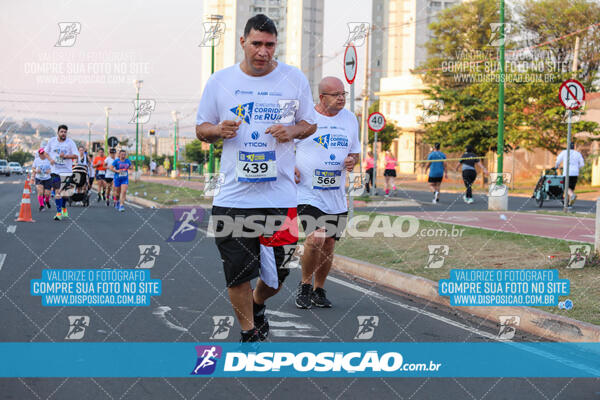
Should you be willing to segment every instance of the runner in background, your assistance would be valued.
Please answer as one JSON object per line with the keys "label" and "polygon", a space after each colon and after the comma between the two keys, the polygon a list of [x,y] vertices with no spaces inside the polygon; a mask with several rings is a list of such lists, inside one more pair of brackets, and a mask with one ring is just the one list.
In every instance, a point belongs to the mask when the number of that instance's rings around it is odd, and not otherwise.
{"label": "runner in background", "polygon": [[72,176],[72,168],[73,160],[78,160],[78,150],[74,141],[67,137],[68,126],[64,125],[59,125],[57,132],[57,136],[50,139],[47,144],[44,150],[46,154],[48,154],[51,167],[52,186],[55,191],[55,201],[57,209],[57,213],[53,220],[60,220],[64,217],[68,217],[68,212],[66,206],[66,199],[63,199],[63,186],[68,177]]}
{"label": "runner in background", "polygon": [[365,186],[367,195],[369,192],[370,194],[370,186],[373,182],[374,162],[373,152],[372,151],[368,151],[367,156],[364,161],[365,165],[365,169],[368,176],[368,179]]}
{"label": "runner in background", "polygon": [[[435,204],[439,202],[440,190],[441,184],[444,177],[447,179],[447,172],[445,166],[445,162],[441,161],[427,163],[426,167],[426,171],[429,170],[428,178],[428,182],[431,189],[434,194],[433,195],[432,203]],[[428,156],[427,160],[444,160],[447,158],[445,154],[440,151],[440,143],[434,143],[434,150]]]}
{"label": "runner in background", "polygon": [[[568,190],[569,196],[569,206],[572,206],[575,201],[577,197],[574,192],[577,182],[580,169],[585,165],[583,157],[579,152],[575,150],[575,145],[572,141],[570,149],[571,148],[569,159],[569,186]],[[566,150],[562,150],[558,156],[555,165],[557,169],[562,163],[563,167],[563,176],[566,172],[565,163],[566,165]]]}
{"label": "runner in background", "polygon": [[395,182],[396,174],[396,169],[397,161],[388,149],[385,153],[385,169],[384,173],[385,183],[385,197],[389,197],[390,190],[396,190]]}
{"label": "runner in background", "polygon": [[32,180],[35,176],[35,182],[37,195],[39,206],[39,211],[44,210],[44,205],[48,208],[50,208],[50,194],[52,186],[52,182],[50,173],[51,171],[51,164],[43,148],[40,148],[37,153],[38,157],[35,158],[32,167]]}
{"label": "runner in background", "polygon": [[[105,178],[106,194],[105,198],[107,206],[110,206],[110,199],[111,193],[113,186],[113,181],[115,173],[109,168],[116,159],[116,151],[113,147],[109,151],[109,155],[104,161],[104,165],[106,169]],[[116,199],[113,194],[113,202],[116,203]],[[116,189],[114,192],[116,193]]]}
{"label": "runner in background", "polygon": [[107,185],[105,180],[106,174],[106,167],[104,163],[106,159],[103,148],[98,148],[98,154],[93,160],[93,166],[96,170],[96,180],[98,184],[98,195],[97,202],[107,199],[106,195]]}
{"label": "runner in background", "polygon": [[119,151],[119,158],[113,162],[109,168],[114,172],[114,184],[116,200],[115,201],[115,208],[122,213],[124,210],[124,205],[126,201],[126,196],[128,185],[128,171],[132,164],[130,160],[126,156],[126,151],[123,149]]}
{"label": "runner in background", "polygon": [[467,145],[465,149],[465,153],[460,157],[461,159],[456,168],[457,172],[461,167],[464,184],[466,188],[465,194],[463,196],[464,203],[470,204],[474,203],[472,192],[472,185],[475,181],[477,176],[476,166],[480,167],[485,175],[489,174],[480,159],[474,152],[474,149],[472,145]]}

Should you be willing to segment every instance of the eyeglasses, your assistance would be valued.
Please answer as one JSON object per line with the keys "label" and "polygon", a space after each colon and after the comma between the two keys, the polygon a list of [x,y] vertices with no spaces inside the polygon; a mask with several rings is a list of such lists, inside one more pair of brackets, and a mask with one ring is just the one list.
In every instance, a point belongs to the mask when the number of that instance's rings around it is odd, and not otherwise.
{"label": "eyeglasses", "polygon": [[346,91],[339,93],[322,93],[322,95],[324,95],[336,97],[344,97],[344,98],[348,96],[348,92],[344,92]]}

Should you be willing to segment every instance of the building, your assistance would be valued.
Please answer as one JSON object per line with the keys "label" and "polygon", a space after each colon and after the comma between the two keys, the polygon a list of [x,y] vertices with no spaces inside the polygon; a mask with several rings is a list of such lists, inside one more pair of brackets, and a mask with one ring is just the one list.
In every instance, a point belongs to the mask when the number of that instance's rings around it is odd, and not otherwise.
{"label": "building", "polygon": [[[380,73],[379,87],[374,82],[374,95],[380,99],[380,112],[400,128],[400,135],[392,145],[391,151],[401,160],[419,160],[430,151],[428,147],[421,144],[419,139],[420,123],[425,96],[422,91],[426,88],[419,75],[412,72],[425,63],[427,57],[426,44],[432,36],[428,27],[430,23],[434,22],[437,14],[441,10],[455,5],[460,1],[404,0],[373,0],[373,26],[383,23],[387,34],[382,42],[387,50],[377,60],[372,50],[373,63],[379,62],[384,68]],[[413,174],[421,171],[414,163],[400,163],[399,173]],[[376,30],[373,35],[373,40],[378,41]],[[371,68],[376,68],[371,62]]]}
{"label": "building", "polygon": [[[251,16],[262,13],[270,17],[275,22],[278,32],[278,43],[275,55],[276,59],[299,68],[305,73],[313,90],[313,96],[318,97],[317,85],[322,75],[321,60],[314,55],[322,53],[323,33],[323,2],[316,0],[204,0],[204,12],[208,23],[210,15],[217,15],[221,16],[223,32],[214,50],[214,70],[216,71],[232,65],[243,60],[243,52],[239,44],[246,22]],[[204,86],[211,73],[212,42],[202,43],[201,66],[201,85]]]}

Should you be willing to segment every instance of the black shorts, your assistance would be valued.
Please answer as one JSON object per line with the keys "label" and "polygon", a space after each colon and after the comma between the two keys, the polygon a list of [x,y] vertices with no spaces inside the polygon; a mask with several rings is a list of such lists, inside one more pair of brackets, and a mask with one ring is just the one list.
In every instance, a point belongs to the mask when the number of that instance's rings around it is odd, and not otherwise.
{"label": "black shorts", "polygon": [[111,184],[113,182],[113,178],[111,178],[105,177],[104,180],[105,181],[109,184]]}
{"label": "black shorts", "polygon": [[575,190],[576,184],[577,184],[578,176],[569,176],[569,187],[571,190]]}
{"label": "black shorts", "polygon": [[105,174],[100,175],[98,174],[97,173],[95,179],[98,181],[104,181],[105,179]]}
{"label": "black shorts", "polygon": [[334,237],[336,241],[340,239],[343,232],[346,226],[348,213],[346,212],[335,214],[327,214],[318,208],[308,204],[298,204],[298,216],[302,224],[303,230],[306,236],[320,228],[325,228],[326,232],[326,237]]}
{"label": "black shorts", "polygon": [[[277,272],[277,277],[280,286],[289,274],[287,266],[295,250],[298,238],[296,212],[296,208],[262,208],[244,209],[213,206],[212,211],[212,229],[215,234],[215,240],[222,259],[227,287],[237,286],[258,277],[262,268],[274,265]],[[222,218],[240,219],[250,217],[254,217],[253,225],[238,223],[224,222]],[[265,218],[270,216],[284,220],[287,227],[265,222]]]}
{"label": "black shorts", "polygon": [[[36,178],[35,180],[35,184],[38,185],[42,185],[44,190],[51,190],[52,188],[52,178],[44,180],[41,180]],[[40,193],[39,195],[41,195]]]}
{"label": "black shorts", "polygon": [[396,170],[394,169],[385,169],[384,174],[384,176],[395,177],[396,177]]}
{"label": "black shorts", "polygon": [[443,179],[443,177],[433,177],[429,176],[428,181],[430,183],[441,183]]}

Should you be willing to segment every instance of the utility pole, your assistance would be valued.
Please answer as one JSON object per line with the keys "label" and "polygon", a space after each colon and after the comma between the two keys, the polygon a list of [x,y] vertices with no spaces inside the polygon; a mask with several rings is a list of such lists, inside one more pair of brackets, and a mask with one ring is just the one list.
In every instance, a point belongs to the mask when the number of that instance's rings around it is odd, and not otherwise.
{"label": "utility pole", "polygon": [[108,152],[108,145],[107,140],[108,142],[109,128],[109,112],[112,110],[111,107],[105,107],[106,122],[105,137],[105,143],[104,148],[106,152],[107,154]]}
{"label": "utility pole", "polygon": [[[208,168],[210,173],[215,173],[214,145],[211,142],[209,150],[209,164]],[[214,36],[213,34],[211,45],[211,76],[214,72],[215,64],[215,49]],[[214,14],[209,16],[209,20],[218,24],[223,18],[223,16]]]}
{"label": "utility pole", "polygon": [[91,129],[92,123],[90,122],[87,123],[88,127],[88,152],[90,152],[92,151],[91,144]]}
{"label": "utility pole", "polygon": [[176,111],[172,111],[172,116],[174,123],[174,142],[173,140],[174,146],[173,171],[176,173],[177,169],[177,143],[178,123],[178,117],[179,113]]}
{"label": "utility pole", "polygon": [[500,24],[499,28],[500,32],[500,49],[499,60],[500,64],[499,69],[500,73],[499,80],[499,87],[498,91],[499,95],[498,116],[498,126],[497,149],[497,185],[503,185],[503,179],[502,175],[503,171],[504,136],[504,104],[505,72],[505,48],[504,5],[504,0],[500,0]]}
{"label": "utility pole", "polygon": [[[370,29],[366,36],[364,81],[363,90],[363,97],[362,118],[361,123],[363,150],[363,159],[366,159],[368,150],[368,128],[367,124],[369,93],[369,55],[370,33]],[[375,166],[372,186],[372,194],[375,194],[375,185],[377,177],[376,174],[377,152],[376,144],[375,143],[373,149]]]}
{"label": "utility pole", "polygon": [[139,134],[139,110],[140,106],[139,101],[139,92],[144,80],[134,80],[134,84],[136,88],[136,141],[135,145],[136,153],[135,165],[136,179],[137,179],[138,168],[139,158],[139,148],[138,144]]}

